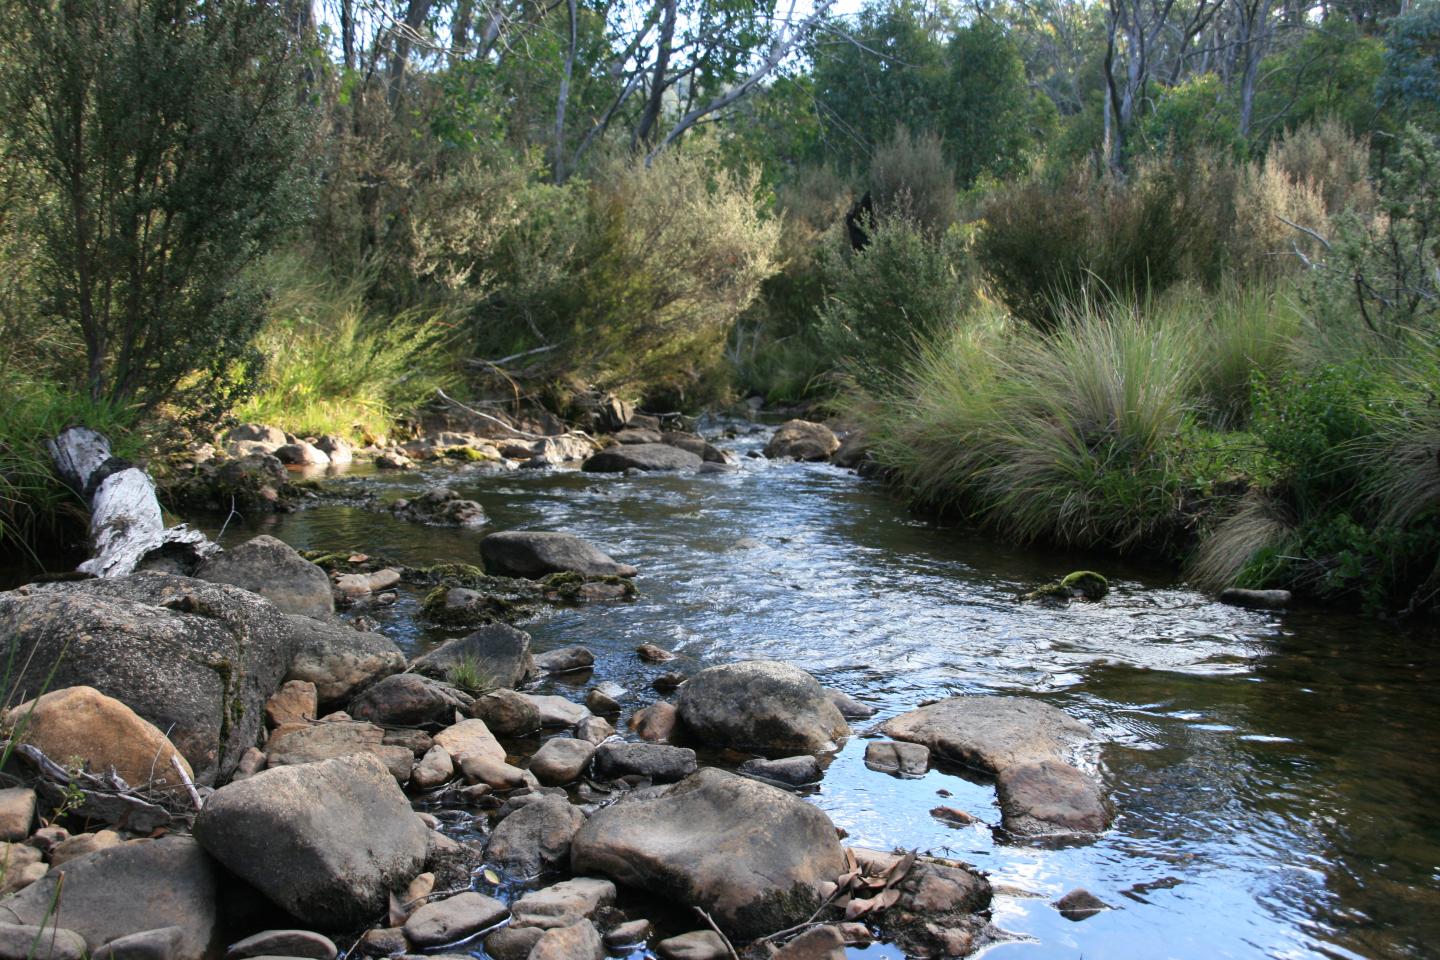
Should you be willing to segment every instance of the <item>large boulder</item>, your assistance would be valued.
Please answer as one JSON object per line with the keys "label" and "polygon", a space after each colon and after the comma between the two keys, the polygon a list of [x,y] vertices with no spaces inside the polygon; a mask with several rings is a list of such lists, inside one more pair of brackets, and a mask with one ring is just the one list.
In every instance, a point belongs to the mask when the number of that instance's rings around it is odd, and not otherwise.
{"label": "large boulder", "polygon": [[177,761],[185,776],[193,779],[194,771],[163,732],[122,703],[86,685],[55,690],[12,709],[7,718],[10,727],[20,731],[19,739],[38,748],[51,760],[65,765],[78,757],[90,770],[99,773],[112,769],[130,785],[143,790],[182,788],[182,779],[174,765]]}
{"label": "large boulder", "polygon": [[850,728],[816,679],[798,668],[781,662],[756,660],[720,665],[700,671],[680,688],[676,701],[677,713],[686,730],[704,742],[717,746],[783,756],[832,750]]}
{"label": "large boulder", "polygon": [[325,618],[334,613],[334,601],[330,581],[324,570],[300,556],[292,547],[271,536],[261,535],[206,560],[195,572],[196,578],[212,582],[232,584],[265,597],[284,613]]}
{"label": "large boulder", "polygon": [[[224,944],[217,912],[217,870],[211,860],[192,837],[169,836],[158,839],[118,844],[64,864],[15,895],[0,901],[0,912],[6,921],[46,927],[47,932],[57,924],[83,936],[92,956],[99,956],[102,945],[119,938],[160,928],[177,927],[181,933],[166,954],[167,960],[208,960],[218,955]],[[55,909],[59,887],[59,911]]]}
{"label": "large boulder", "polygon": [[831,429],[822,424],[796,419],[782,424],[771,437],[764,450],[765,456],[770,459],[789,458],[804,461],[825,461],[840,448],[840,441]]}
{"label": "large boulder", "polygon": [[1049,704],[1023,697],[993,696],[970,696],[952,698],[907,712],[884,723],[880,729],[893,739],[925,745],[937,757],[994,775],[1015,764],[1062,758],[1073,748],[1091,737],[1091,728]]}
{"label": "large boulder", "polygon": [[385,767],[372,756],[352,756],[314,763],[270,769],[222,788],[210,797],[195,821],[194,834],[206,851],[299,920],[323,930],[349,931],[384,910],[393,891],[402,890],[421,869],[427,854],[429,832]]}
{"label": "large boulder", "polygon": [[1099,785],[1074,766],[1056,759],[1029,763],[1015,764],[1002,771],[997,778],[997,795],[1002,813],[1002,824],[1007,831],[1018,836],[1044,836],[1070,833],[1089,834],[1102,832],[1109,824],[1109,811]]}
{"label": "large boulder", "polygon": [[633,576],[639,571],[631,565],[619,563],[589,542],[568,533],[548,531],[506,531],[487,536],[480,542],[481,554],[488,571],[498,575],[534,578],[557,572],[571,572],[589,576]]}
{"label": "large boulder", "polygon": [[770,785],[712,768],[704,769],[661,794],[626,798],[595,813],[574,838],[571,863],[576,874],[599,873],[620,883],[708,911],[732,938],[746,941],[806,920],[820,904],[819,885],[837,880],[845,871],[846,861],[832,822],[820,809]]}
{"label": "large boulder", "polygon": [[348,711],[355,719],[383,725],[402,726],[418,726],[437,723],[450,724],[457,711],[467,712],[473,701],[472,697],[445,683],[413,673],[403,673],[384,678],[366,689],[352,701]]}
{"label": "large boulder", "polygon": [[360,631],[299,616],[289,618],[295,641],[295,653],[285,680],[309,681],[315,685],[321,710],[348,702],[359,690],[380,679],[405,669],[406,657],[395,643],[382,634],[370,631]]}
{"label": "large boulder", "polygon": [[236,587],[162,573],[139,573],[126,577],[29,586],[0,595],[0,633],[30,652],[10,682],[22,692],[86,685],[120,701],[164,732],[189,763],[199,784],[228,780],[245,749],[256,742],[263,726],[265,701],[280,687],[295,653],[295,634],[287,617],[261,596]]}
{"label": "large boulder", "polygon": [[664,443],[620,444],[607,448],[585,460],[581,468],[584,472],[617,473],[632,469],[646,471],[696,470],[703,464],[702,457],[692,452]]}
{"label": "large boulder", "polygon": [[487,625],[463,637],[449,640],[413,661],[410,668],[415,672],[437,678],[448,678],[460,671],[470,671],[481,685],[512,688],[523,683],[536,673],[536,663],[531,651],[531,639],[529,633],[504,624]]}

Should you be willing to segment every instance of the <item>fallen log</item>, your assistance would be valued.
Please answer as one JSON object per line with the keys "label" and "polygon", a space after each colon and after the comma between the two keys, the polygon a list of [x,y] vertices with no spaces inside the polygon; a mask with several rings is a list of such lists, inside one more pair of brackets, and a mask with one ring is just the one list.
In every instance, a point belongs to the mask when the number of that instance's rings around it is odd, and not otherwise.
{"label": "fallen log", "polygon": [[188,572],[219,548],[202,533],[183,524],[167,529],[151,477],[141,468],[113,455],[107,437],[87,427],[70,427],[46,444],[60,478],[89,503],[91,514],[89,528],[92,556],[77,567],[78,571],[98,577],[119,577],[133,572],[143,564],[160,565],[175,572]]}

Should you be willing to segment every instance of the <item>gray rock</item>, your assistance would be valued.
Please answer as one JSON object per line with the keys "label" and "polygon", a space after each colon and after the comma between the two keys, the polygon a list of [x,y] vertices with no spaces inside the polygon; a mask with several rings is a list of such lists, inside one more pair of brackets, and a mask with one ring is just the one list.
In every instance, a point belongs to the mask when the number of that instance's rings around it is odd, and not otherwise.
{"label": "gray rock", "polygon": [[413,752],[409,747],[384,744],[384,730],[366,722],[329,721],[316,724],[293,724],[273,731],[265,746],[266,768],[275,768],[304,764],[363,754],[373,756],[385,766],[396,780],[403,783],[408,780],[413,762]]}
{"label": "gray rock", "polygon": [[192,838],[172,835],[156,840],[117,845],[67,864],[63,871],[54,871],[4,902],[6,920],[37,926],[52,923],[56,888],[63,881],[63,906],[59,921],[84,938],[92,956],[99,955],[104,944],[119,938],[167,927],[178,927],[182,934],[169,960],[206,960],[218,953],[220,932],[217,914],[217,873],[211,860]]}
{"label": "gray rock", "polygon": [[856,699],[843,691],[829,687],[824,687],[824,693],[846,719],[865,719],[871,717],[877,712],[875,708]]}
{"label": "gray rock", "polygon": [[570,858],[572,839],[585,821],[583,813],[563,798],[545,796],[506,816],[493,831],[487,849],[487,858],[518,877],[532,877],[566,864]]}
{"label": "gray rock", "polygon": [[397,517],[408,521],[436,526],[479,528],[488,524],[488,517],[480,504],[472,500],[464,499],[448,488],[439,487],[431,489],[412,499],[403,499],[391,504],[391,512]]}
{"label": "gray rock", "polygon": [[184,943],[184,931],[181,927],[171,926],[128,935],[111,941],[105,945],[93,956],[93,960],[168,960],[179,955]]}
{"label": "gray rock", "polygon": [[1109,825],[1109,813],[1100,787],[1077,768],[1059,759],[1047,759],[1041,761],[1011,765],[1000,772],[996,780],[997,794],[1002,814],[1002,826],[1012,834],[1024,837],[1074,833],[1083,834],[1099,833]]}
{"label": "gray rock", "polygon": [[846,722],[814,677],[793,666],[778,662],[757,660],[720,665],[700,671],[680,688],[676,702],[679,718],[688,732],[707,744],[768,754],[811,753],[836,749],[836,741],[850,733]]}
{"label": "gray rock", "polygon": [[334,601],[330,581],[324,570],[303,558],[290,546],[272,536],[262,535],[208,558],[195,572],[195,578],[212,582],[230,584],[263,596],[284,613],[323,618],[334,614]]}
{"label": "gray rock", "polygon": [[619,713],[621,708],[621,703],[607,692],[597,687],[588,691],[585,698],[585,706],[593,713],[615,715]]}
{"label": "gray rock", "polygon": [[416,909],[404,923],[404,934],[412,947],[423,949],[436,947],[467,938],[505,919],[510,912],[504,904],[490,897],[474,892],[464,892],[442,900],[429,902]]}
{"label": "gray rock", "polygon": [[525,696],[512,690],[502,688],[483,695],[476,700],[472,708],[474,715],[483,720],[496,735],[513,737],[531,733],[540,729],[541,719],[538,707]]}
{"label": "gray rock", "polygon": [[536,943],[530,954],[530,960],[605,960],[605,950],[598,932],[590,921],[582,920],[568,926],[548,929]]}
{"label": "gray rock", "polygon": [[831,429],[822,424],[796,419],[782,424],[774,433],[764,449],[764,455],[769,459],[788,458],[804,461],[827,461],[840,447],[840,441]]}
{"label": "gray rock", "polygon": [[723,464],[728,462],[724,452],[710,444],[702,437],[697,434],[690,434],[667,431],[661,433],[661,442],[680,448],[701,457],[703,462]]}
{"label": "gray rock", "polygon": [[537,578],[551,573],[570,572],[586,575],[632,577],[638,572],[634,566],[619,563],[589,542],[568,533],[544,531],[505,531],[487,536],[480,542],[481,554],[488,571],[498,575]]}
{"label": "gray rock", "polygon": [[353,449],[350,443],[342,437],[332,434],[319,436],[314,446],[326,454],[332,465],[342,465],[352,463],[354,456]]}
{"label": "gray rock", "polygon": [[229,779],[245,750],[258,740],[264,721],[264,704],[280,685],[295,652],[296,640],[290,619],[261,597],[237,587],[161,573],[138,573],[131,576],[29,586],[0,595],[0,633],[28,652],[22,668],[11,680],[15,690],[88,686],[121,701],[167,735],[191,765],[198,783],[207,785]]}
{"label": "gray rock", "polygon": [[1111,909],[1110,905],[1084,888],[1074,888],[1052,904],[1068,920],[1079,922],[1103,911]]}
{"label": "gray rock", "polygon": [[561,674],[590,669],[595,661],[593,653],[583,646],[573,645],[538,654],[535,658],[536,667],[542,672],[552,674]]}
{"label": "gray rock", "polygon": [[857,430],[850,433],[830,457],[830,462],[837,466],[847,469],[856,469],[869,458],[870,446],[868,439],[863,432]]}
{"label": "gray rock", "polygon": [[1290,591],[1281,589],[1257,590],[1238,588],[1227,588],[1220,593],[1219,600],[1226,604],[1258,609],[1282,609],[1288,607],[1293,599]]}
{"label": "gray rock", "polygon": [[753,759],[745,762],[738,769],[739,773],[787,787],[799,787],[819,782],[824,775],[818,759],[810,755],[802,755],[780,759]]}
{"label": "gray rock", "polygon": [[335,943],[321,934],[310,931],[286,929],[264,931],[245,938],[231,945],[226,952],[224,960],[247,960],[268,955],[301,958],[308,960],[334,960],[338,952]]}
{"label": "gray rock", "polygon": [[405,669],[405,656],[394,642],[378,632],[363,632],[294,615],[290,620],[296,643],[296,651],[285,680],[307,681],[315,685],[321,709],[345,703],[366,685]]}
{"label": "gray rock", "polygon": [[615,779],[626,776],[645,776],[656,783],[676,782],[696,772],[696,754],[692,749],[652,743],[631,743],[614,741],[601,744],[596,750],[594,757],[594,770],[597,777],[605,779]]}
{"label": "gray rock", "polygon": [[445,678],[462,663],[467,669],[473,668],[482,678],[502,687],[515,687],[535,675],[537,668],[531,649],[530,634],[507,625],[495,623],[484,626],[461,638],[449,640],[415,660],[410,667],[415,671],[429,676]]}
{"label": "gray rock", "polygon": [[507,925],[488,935],[484,941],[485,952],[495,960],[527,960],[531,951],[545,933],[544,929],[537,927],[519,927]]}
{"label": "gray rock", "polygon": [[627,428],[616,432],[611,436],[616,442],[623,445],[656,444],[664,442],[661,431],[644,428]]}
{"label": "gray rock", "polygon": [[417,726],[451,722],[457,712],[468,712],[474,699],[446,683],[414,673],[403,673],[387,677],[368,687],[353,700],[347,711],[358,720],[393,726]]}
{"label": "gray rock", "polygon": [[599,452],[584,461],[581,469],[586,472],[617,473],[632,469],[647,471],[694,470],[699,469],[704,461],[695,453],[662,443],[639,443],[613,446]]}
{"label": "gray rock", "polygon": [[620,883],[708,911],[730,936],[747,941],[806,919],[820,903],[817,888],[843,874],[846,862],[833,825],[821,810],[777,788],[715,769],[704,769],[661,793],[627,797],[596,812],[574,838],[572,866],[576,873],[605,875]]}
{"label": "gray rock", "polygon": [[385,908],[390,891],[399,889],[420,871],[428,853],[428,832],[385,767],[375,757],[362,755],[268,770],[222,788],[210,797],[194,823],[194,833],[207,852],[292,915],[325,930],[344,930],[362,923]]}
{"label": "gray rock", "polygon": [[443,785],[455,776],[455,767],[452,759],[443,746],[433,745],[415,766],[411,775],[411,783],[416,789],[427,790]]}
{"label": "gray rock", "polygon": [[522,694],[536,709],[542,726],[551,727],[565,727],[572,726],[589,715],[588,709],[559,696]]}
{"label": "gray rock", "polygon": [[284,431],[276,427],[261,424],[248,423],[238,425],[230,430],[225,437],[226,442],[251,442],[261,444],[272,450],[289,443],[289,439]]}
{"label": "gray rock", "polygon": [[84,937],[72,930],[53,926],[37,926],[6,923],[0,923],[0,960],[84,960],[87,956],[87,944]]}
{"label": "gray rock", "polygon": [[712,930],[701,930],[679,935],[659,941],[653,945],[655,952],[665,960],[726,960],[729,956],[729,950],[722,938]]}
{"label": "gray rock", "polygon": [[1019,697],[982,696],[953,698],[903,714],[884,723],[880,729],[893,739],[924,744],[935,756],[995,775],[1011,765],[1060,757],[1091,736],[1091,728],[1054,707],[1037,700]]}
{"label": "gray rock", "polygon": [[650,938],[653,928],[650,920],[641,919],[622,923],[618,925],[604,935],[603,939],[607,947],[619,951],[626,947],[630,947],[643,944]]}
{"label": "gray rock", "polygon": [[581,777],[595,752],[595,746],[585,740],[569,737],[556,737],[545,742],[532,758],[529,768],[542,785],[561,785],[573,782]]}
{"label": "gray rock", "polygon": [[673,704],[662,701],[650,705],[634,713],[630,721],[630,728],[645,741],[665,741],[671,739],[677,729],[679,721],[677,711]]}
{"label": "gray rock", "polygon": [[922,777],[929,769],[929,749],[921,744],[902,742],[872,742],[867,745],[864,761],[867,767],[873,770],[908,777]]}
{"label": "gray rock", "polygon": [[532,926],[546,929],[570,925],[580,919],[594,919],[602,909],[614,905],[616,898],[616,888],[608,879],[581,877],[569,880],[526,894],[513,904],[513,925],[521,927]]}
{"label": "gray rock", "polygon": [[329,466],[330,462],[328,455],[315,446],[302,440],[292,443],[288,443],[274,450],[273,455],[284,464],[305,467],[324,467]]}
{"label": "gray rock", "polygon": [[574,729],[574,736],[597,746],[616,734],[616,729],[610,722],[602,717],[594,716],[587,716],[576,723]]}

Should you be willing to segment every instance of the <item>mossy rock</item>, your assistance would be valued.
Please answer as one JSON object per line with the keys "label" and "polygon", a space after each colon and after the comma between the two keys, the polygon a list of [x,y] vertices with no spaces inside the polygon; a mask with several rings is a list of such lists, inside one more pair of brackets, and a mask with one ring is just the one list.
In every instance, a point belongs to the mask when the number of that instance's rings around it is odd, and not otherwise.
{"label": "mossy rock", "polygon": [[1108,594],[1109,590],[1108,580],[1102,575],[1092,571],[1076,571],[1056,582],[1044,585],[1025,594],[1023,599],[1058,606],[1065,606],[1070,600],[1078,598],[1093,601],[1100,600]]}
{"label": "mossy rock", "polygon": [[[440,626],[454,628],[471,628],[497,622],[510,623],[531,613],[530,607],[521,601],[497,594],[442,585],[430,591],[422,602],[422,615],[429,621]],[[461,606],[451,606],[447,601],[453,589],[466,589],[475,594],[472,601]]]}
{"label": "mossy rock", "polygon": [[443,456],[450,459],[466,462],[480,462],[495,459],[493,456],[477,448],[466,446],[455,446],[443,449]]}
{"label": "mossy rock", "polygon": [[424,567],[405,567],[402,576],[408,582],[421,585],[438,585],[467,587],[473,589],[481,589],[486,582],[496,578],[489,577],[481,566],[460,562],[446,562]]}
{"label": "mossy rock", "polygon": [[[632,599],[638,594],[633,579],[614,575],[585,575],[573,572],[556,572],[537,581],[547,599],[578,603],[601,599]],[[612,588],[596,590],[591,585]]]}

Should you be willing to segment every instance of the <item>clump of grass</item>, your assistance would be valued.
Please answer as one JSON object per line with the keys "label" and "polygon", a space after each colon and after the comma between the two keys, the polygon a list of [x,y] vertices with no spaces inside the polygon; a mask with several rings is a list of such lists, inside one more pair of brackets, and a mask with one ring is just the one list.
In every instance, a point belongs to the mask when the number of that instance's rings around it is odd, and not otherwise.
{"label": "clump of grass", "polygon": [[300,435],[351,434],[354,429],[383,435],[397,414],[413,408],[434,396],[436,388],[452,388],[458,377],[451,353],[455,324],[447,309],[418,307],[383,315],[365,301],[366,277],[343,281],[318,276],[295,256],[277,256],[265,268],[274,293],[268,324],[256,342],[265,362],[255,394],[232,412],[241,420],[271,423]]}
{"label": "clump of grass", "polygon": [[497,688],[498,684],[494,676],[483,670],[475,655],[466,654],[448,668],[446,678],[450,684],[472,695],[481,695]]}

